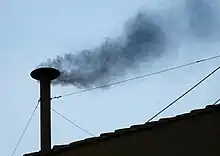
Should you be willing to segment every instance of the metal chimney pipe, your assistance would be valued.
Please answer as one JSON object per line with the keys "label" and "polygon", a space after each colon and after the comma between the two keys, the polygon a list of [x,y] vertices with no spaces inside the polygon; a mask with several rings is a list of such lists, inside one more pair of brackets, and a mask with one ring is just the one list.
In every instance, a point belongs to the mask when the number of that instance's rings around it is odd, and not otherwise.
{"label": "metal chimney pipe", "polygon": [[34,79],[40,81],[40,120],[41,138],[40,142],[41,144],[41,151],[43,152],[47,152],[51,150],[51,91],[50,84],[51,86],[51,81],[59,77],[60,76],[60,72],[57,70],[53,68],[40,68],[33,70],[30,75]]}

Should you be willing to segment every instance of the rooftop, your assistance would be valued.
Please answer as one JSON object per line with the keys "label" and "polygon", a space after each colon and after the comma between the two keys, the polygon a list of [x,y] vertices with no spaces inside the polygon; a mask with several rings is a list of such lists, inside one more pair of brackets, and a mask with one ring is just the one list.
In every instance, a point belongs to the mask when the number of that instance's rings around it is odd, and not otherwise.
{"label": "rooftop", "polygon": [[[219,104],[217,105],[209,105],[204,108],[205,109],[200,109],[192,110],[191,112],[175,116],[176,117],[167,118],[163,118],[157,121],[149,122],[143,124],[137,125],[132,125],[131,127],[122,129],[115,130],[114,132],[106,133],[104,133],[97,137],[88,138],[86,139],[70,143],[71,144],[63,145],[55,145],[51,151],[49,152],[52,153],[61,153],[71,149],[75,149],[79,147],[86,146],[90,144],[93,144],[104,140],[116,138],[114,137],[122,137],[124,136],[133,134],[137,132],[143,131],[147,131],[162,126],[173,123],[173,122],[177,122],[181,120],[187,120],[193,117],[198,116],[202,116],[211,113],[219,113],[220,111],[220,106]],[[25,156],[42,156],[47,153],[36,152],[34,153],[32,153],[24,155]]]}

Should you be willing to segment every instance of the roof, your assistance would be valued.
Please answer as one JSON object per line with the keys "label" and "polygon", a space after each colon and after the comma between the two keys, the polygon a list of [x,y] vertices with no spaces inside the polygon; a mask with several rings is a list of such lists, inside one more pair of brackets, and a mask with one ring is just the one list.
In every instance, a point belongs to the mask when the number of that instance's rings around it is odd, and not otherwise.
{"label": "roof", "polygon": [[[201,116],[210,113],[219,112],[220,110],[220,106],[219,104],[217,105],[209,105],[204,108],[205,109],[200,109],[192,110],[191,112],[175,116],[176,117],[167,118],[163,118],[157,121],[149,122],[144,123],[146,124],[136,125],[132,125],[131,127],[122,129],[115,130],[114,132],[106,133],[104,133],[97,137],[88,138],[86,139],[70,143],[71,144],[63,145],[55,145],[51,151],[49,152],[52,153],[60,153],[73,149],[95,143],[105,140],[110,139],[112,139],[116,137],[120,137],[132,134],[137,132],[151,130],[149,129],[157,128],[165,124],[167,125],[168,124],[182,120],[186,120],[196,116]],[[36,152],[34,153],[32,153],[24,155],[25,156],[42,156],[47,153]]]}

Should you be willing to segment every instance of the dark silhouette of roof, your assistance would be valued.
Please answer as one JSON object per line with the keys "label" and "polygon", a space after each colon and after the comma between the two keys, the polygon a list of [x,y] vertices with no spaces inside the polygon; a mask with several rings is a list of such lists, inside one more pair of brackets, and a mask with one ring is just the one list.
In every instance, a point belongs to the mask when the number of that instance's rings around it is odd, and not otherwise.
{"label": "dark silhouette of roof", "polygon": [[[163,118],[157,121],[149,122],[148,122],[144,124],[136,125],[132,125],[131,127],[122,129],[115,130],[114,132],[106,133],[101,134],[99,137],[88,138],[86,139],[70,143],[71,144],[63,145],[55,145],[51,151],[50,154],[54,153],[58,154],[57,153],[63,152],[80,147],[99,142],[104,140],[116,138],[114,137],[122,137],[128,135],[134,134],[134,133],[142,131],[146,131],[163,126],[168,124],[172,124],[173,122],[177,122],[181,120],[187,120],[192,118],[196,116],[202,116],[207,114],[220,112],[220,106],[219,104],[217,105],[209,105],[207,106],[203,109],[199,109],[193,110],[189,113],[187,113],[175,116],[176,117],[167,118]],[[47,153],[34,152],[36,153],[27,154],[23,156],[42,156]]]}

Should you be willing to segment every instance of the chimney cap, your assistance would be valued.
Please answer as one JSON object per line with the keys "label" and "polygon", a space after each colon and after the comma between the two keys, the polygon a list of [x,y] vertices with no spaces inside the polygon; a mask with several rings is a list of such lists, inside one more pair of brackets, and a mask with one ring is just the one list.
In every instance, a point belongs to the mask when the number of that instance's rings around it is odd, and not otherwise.
{"label": "chimney cap", "polygon": [[43,79],[47,79],[50,80],[50,81],[55,79],[59,77],[60,75],[60,73],[57,69],[49,67],[42,67],[44,68],[39,68],[32,71],[30,75],[33,79],[39,80],[39,81]]}

